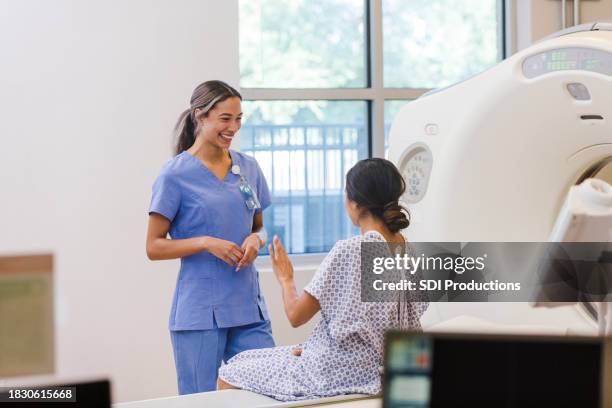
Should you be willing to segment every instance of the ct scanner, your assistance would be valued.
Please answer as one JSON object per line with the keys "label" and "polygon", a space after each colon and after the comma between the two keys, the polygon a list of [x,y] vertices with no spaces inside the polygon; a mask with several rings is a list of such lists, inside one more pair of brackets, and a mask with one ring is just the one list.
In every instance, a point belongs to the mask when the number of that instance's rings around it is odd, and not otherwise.
{"label": "ct scanner", "polygon": [[[590,177],[612,179],[612,132],[612,24],[599,23],[576,27],[559,33],[518,53],[478,76],[410,102],[397,115],[390,132],[390,159],[397,164],[407,181],[408,189],[404,198],[411,212],[412,219],[407,238],[412,242],[523,241],[547,241],[563,206],[569,188]],[[580,308],[536,309],[525,303],[431,303],[424,322],[426,327],[443,326],[445,321],[452,323],[443,327],[445,331],[453,330],[564,333],[568,331],[594,333],[597,327]],[[288,407],[323,403],[327,406],[380,407],[379,399],[357,399],[353,396],[340,396],[333,399],[285,403],[245,391],[232,390],[120,404],[116,408],[153,408],[165,406],[195,407],[200,406],[218,407],[229,406]],[[463,320],[455,326],[457,320],[452,316],[463,316]],[[486,328],[483,322],[490,322],[492,327]]]}
{"label": "ct scanner", "polygon": [[[408,230],[408,240],[415,242],[543,242],[548,240],[570,187],[590,177],[602,178],[612,182],[612,137],[612,23],[595,23],[575,27],[558,33],[516,54],[477,76],[444,89],[432,92],[406,105],[397,115],[390,132],[390,160],[397,164],[407,183],[407,192],[403,198],[411,213],[411,225]],[[509,331],[517,331],[593,333],[596,327],[590,317],[597,316],[592,308],[535,309],[524,303],[491,303],[485,304],[435,303],[423,318],[426,326],[446,321],[457,316],[469,316],[465,325],[451,328],[480,331],[477,318],[503,326]]]}

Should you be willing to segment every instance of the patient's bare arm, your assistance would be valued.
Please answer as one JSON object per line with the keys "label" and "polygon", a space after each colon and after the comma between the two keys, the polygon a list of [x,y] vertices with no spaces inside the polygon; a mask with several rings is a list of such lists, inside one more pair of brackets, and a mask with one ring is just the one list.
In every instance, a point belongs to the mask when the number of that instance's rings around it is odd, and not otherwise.
{"label": "patient's bare arm", "polygon": [[285,312],[292,327],[298,327],[306,323],[321,309],[318,300],[308,293],[304,292],[298,296],[294,281],[293,271],[293,267],[279,238],[275,236],[273,242],[269,247],[270,256],[272,261],[272,266],[276,276],[281,286]]}

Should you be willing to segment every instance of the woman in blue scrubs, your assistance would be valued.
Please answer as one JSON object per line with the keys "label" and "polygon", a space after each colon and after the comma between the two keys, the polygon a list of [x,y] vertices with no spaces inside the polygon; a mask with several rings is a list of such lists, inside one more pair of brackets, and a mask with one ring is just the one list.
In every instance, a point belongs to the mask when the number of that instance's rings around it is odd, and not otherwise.
{"label": "woman in blue scrubs", "polygon": [[257,272],[253,264],[259,250],[264,244],[262,211],[270,205],[270,195],[266,181],[256,161],[250,157],[230,149],[231,143],[241,126],[241,95],[233,88],[222,81],[206,81],[193,91],[190,108],[180,116],[176,129],[178,136],[176,156],[165,164],[154,184],[150,208],[146,248],[150,260],[181,259],[179,274],[173,299],[169,325],[178,379],[179,394],[186,394],[214,390],[219,366],[241,351],[274,346],[266,305],[260,291]]}

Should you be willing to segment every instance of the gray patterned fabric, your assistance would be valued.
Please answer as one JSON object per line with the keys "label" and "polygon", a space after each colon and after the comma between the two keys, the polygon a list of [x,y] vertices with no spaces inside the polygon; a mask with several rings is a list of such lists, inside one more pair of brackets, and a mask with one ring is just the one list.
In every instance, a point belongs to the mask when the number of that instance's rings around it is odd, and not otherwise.
{"label": "gray patterned fabric", "polygon": [[[368,394],[378,394],[381,389],[379,368],[382,364],[384,334],[386,330],[394,328],[421,330],[419,319],[428,306],[426,302],[389,302],[369,303],[361,302],[360,281],[360,258],[361,242],[384,242],[384,238],[377,232],[371,231],[361,235],[337,242],[324,260],[311,281],[304,289],[319,301],[321,308],[321,319],[306,342],[300,345],[269,348],[245,351],[230,359],[226,365],[220,368],[219,377],[228,383],[243,389],[270,396],[283,401],[307,399],[353,393]],[[303,349],[301,356],[292,355],[291,350],[298,347]],[[400,308],[407,308],[400,313]]]}

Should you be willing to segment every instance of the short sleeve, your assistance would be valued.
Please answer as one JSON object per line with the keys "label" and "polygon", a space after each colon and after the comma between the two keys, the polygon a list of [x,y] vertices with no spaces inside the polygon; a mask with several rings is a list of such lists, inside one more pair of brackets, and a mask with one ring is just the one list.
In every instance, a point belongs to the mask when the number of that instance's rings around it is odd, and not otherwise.
{"label": "short sleeve", "polygon": [[262,171],[257,162],[256,161],[257,178],[256,185],[258,198],[261,205],[261,211],[262,211],[269,207],[271,203],[270,192],[264,175]]}
{"label": "short sleeve", "polygon": [[180,190],[176,182],[170,174],[166,173],[162,173],[157,178],[153,186],[151,203],[149,210],[149,214],[153,213],[157,213],[165,217],[171,222],[173,221],[180,207]]}
{"label": "short sleeve", "polygon": [[327,306],[334,295],[333,284],[333,280],[335,275],[334,270],[339,269],[342,265],[342,252],[343,241],[338,241],[332,248],[315,273],[311,281],[306,286],[303,290],[309,293],[318,300],[323,310]]}

